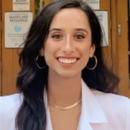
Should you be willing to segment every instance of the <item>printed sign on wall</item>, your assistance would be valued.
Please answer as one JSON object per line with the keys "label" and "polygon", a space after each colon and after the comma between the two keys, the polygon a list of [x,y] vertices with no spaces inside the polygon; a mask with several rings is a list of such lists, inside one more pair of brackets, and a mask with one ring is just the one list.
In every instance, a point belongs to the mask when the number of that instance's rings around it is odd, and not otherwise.
{"label": "printed sign on wall", "polygon": [[21,46],[22,43],[24,43],[26,37],[28,33],[30,26],[32,22],[33,18],[32,12],[6,12],[5,15],[5,47],[8,48],[14,48],[23,47],[23,45]]}
{"label": "printed sign on wall", "polygon": [[27,11],[30,11],[30,0],[13,0],[13,11],[25,11],[23,10]]}
{"label": "printed sign on wall", "polygon": [[94,10],[99,10],[100,8],[100,0],[83,0],[83,2],[85,2]]}
{"label": "printed sign on wall", "polygon": [[102,29],[103,37],[102,46],[108,46],[108,12],[106,11],[95,11],[96,14],[100,22]]}

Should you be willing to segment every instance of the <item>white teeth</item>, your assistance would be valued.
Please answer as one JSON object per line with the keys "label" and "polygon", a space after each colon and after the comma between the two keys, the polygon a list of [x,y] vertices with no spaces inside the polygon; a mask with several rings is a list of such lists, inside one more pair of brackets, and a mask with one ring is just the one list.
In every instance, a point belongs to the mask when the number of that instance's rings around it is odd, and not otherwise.
{"label": "white teeth", "polygon": [[77,61],[77,59],[68,59],[62,58],[58,58],[59,61],[63,63],[73,63]]}

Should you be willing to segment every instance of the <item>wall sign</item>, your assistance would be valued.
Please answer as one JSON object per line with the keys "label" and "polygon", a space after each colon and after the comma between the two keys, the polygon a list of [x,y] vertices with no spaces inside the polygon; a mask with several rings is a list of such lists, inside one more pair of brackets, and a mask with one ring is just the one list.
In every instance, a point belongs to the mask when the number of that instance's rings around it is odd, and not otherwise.
{"label": "wall sign", "polygon": [[8,48],[13,48],[24,47],[22,46],[24,45],[20,46],[23,42],[24,43],[26,37],[28,32],[33,19],[33,15],[32,12],[6,12],[5,15],[5,47]]}
{"label": "wall sign", "polygon": [[83,2],[86,2],[91,8],[95,10],[99,10],[100,8],[100,0],[83,0]]}
{"label": "wall sign", "polygon": [[95,11],[96,14],[100,22],[102,29],[103,35],[103,39],[102,46],[108,46],[108,12],[106,11]]}
{"label": "wall sign", "polygon": [[30,11],[30,0],[13,0],[13,11]]}

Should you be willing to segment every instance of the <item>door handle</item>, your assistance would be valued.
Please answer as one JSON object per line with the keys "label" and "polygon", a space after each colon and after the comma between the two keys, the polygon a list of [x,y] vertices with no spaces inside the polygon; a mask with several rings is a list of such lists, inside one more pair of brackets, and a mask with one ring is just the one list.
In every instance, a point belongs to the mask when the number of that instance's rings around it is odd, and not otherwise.
{"label": "door handle", "polygon": [[121,24],[118,24],[118,35],[121,36]]}

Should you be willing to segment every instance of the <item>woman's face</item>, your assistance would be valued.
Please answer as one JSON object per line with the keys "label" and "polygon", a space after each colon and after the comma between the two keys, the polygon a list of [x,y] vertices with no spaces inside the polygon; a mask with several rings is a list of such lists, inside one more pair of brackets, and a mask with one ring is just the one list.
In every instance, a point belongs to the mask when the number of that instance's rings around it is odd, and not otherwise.
{"label": "woman's face", "polygon": [[88,62],[89,58],[94,56],[93,55],[95,50],[95,46],[91,44],[91,31],[88,19],[83,11],[79,9],[73,8],[69,8],[67,9],[63,9],[58,12],[53,19],[53,20],[50,26],[49,33],[49,34],[45,42],[44,50],[40,50],[44,53],[45,59],[45,60],[49,68],[49,73],[55,74],[62,77],[69,78],[73,77],[80,74],[84,67],[86,67]]}

